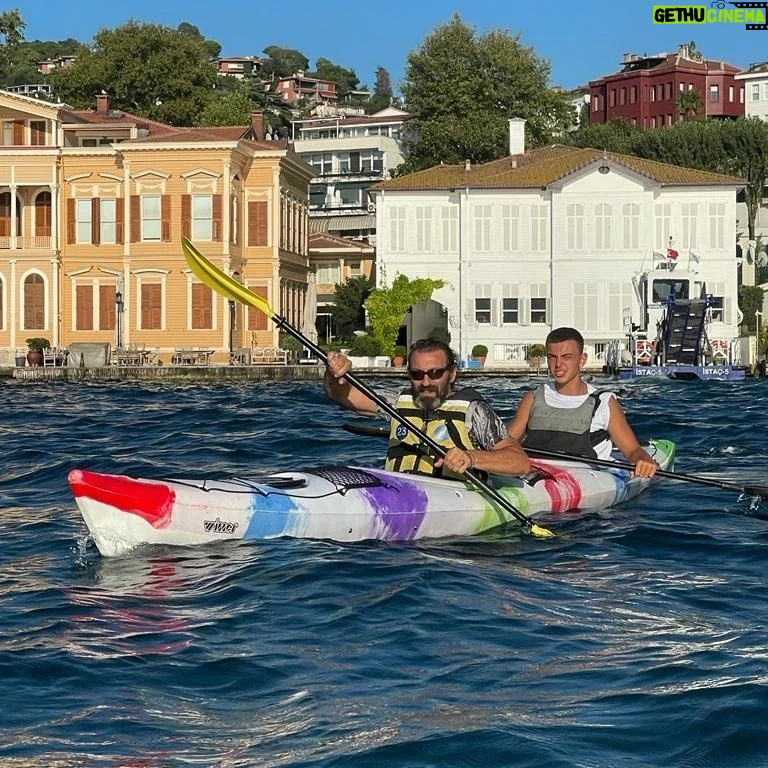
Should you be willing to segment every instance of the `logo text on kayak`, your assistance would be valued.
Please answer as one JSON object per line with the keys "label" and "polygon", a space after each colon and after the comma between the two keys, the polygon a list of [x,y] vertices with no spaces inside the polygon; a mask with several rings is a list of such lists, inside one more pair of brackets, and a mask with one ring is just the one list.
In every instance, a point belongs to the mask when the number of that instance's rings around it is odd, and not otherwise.
{"label": "logo text on kayak", "polygon": [[227,521],[223,521],[218,518],[214,520],[203,520],[204,530],[206,533],[233,534],[239,526],[238,523]]}

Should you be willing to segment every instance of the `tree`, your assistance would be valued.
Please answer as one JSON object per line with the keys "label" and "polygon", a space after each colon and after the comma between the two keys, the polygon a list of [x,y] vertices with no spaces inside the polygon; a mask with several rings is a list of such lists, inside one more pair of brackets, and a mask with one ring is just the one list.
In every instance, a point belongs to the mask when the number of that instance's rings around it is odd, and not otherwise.
{"label": "tree", "polygon": [[448,24],[440,26],[426,38],[420,49],[409,54],[403,91],[406,108],[415,116],[410,125],[414,137],[405,141],[409,157],[401,168],[406,173],[441,163],[486,162],[508,154],[508,118],[519,117],[527,119],[526,132],[533,145],[547,144],[573,123],[573,112],[565,94],[548,88],[550,65],[529,48],[503,30],[494,30],[478,37],[456,14]]}
{"label": "tree", "polygon": [[445,281],[428,278],[416,278],[412,280],[404,275],[398,275],[390,288],[378,288],[373,290],[365,302],[374,335],[381,345],[381,354],[392,357],[399,330],[408,308],[420,302],[430,300],[434,290],[443,287]]}
{"label": "tree", "polygon": [[393,99],[393,94],[390,73],[384,68],[380,66],[376,70],[375,83],[373,95],[367,107],[369,113],[377,112],[390,106]]}
{"label": "tree", "polygon": [[660,129],[639,132],[633,142],[633,154],[655,160],[734,176],[745,180],[744,197],[748,215],[748,240],[755,240],[755,223],[758,210],[763,197],[765,181],[768,176],[768,125],[758,118],[739,118],[735,120],[712,120],[681,123]]}
{"label": "tree", "polygon": [[212,61],[217,59],[220,55],[222,46],[217,41],[205,39],[200,32],[198,27],[188,22],[181,22],[176,29],[182,34],[188,34],[193,38],[199,40],[203,45],[208,53],[209,57]]}
{"label": "tree", "polygon": [[85,108],[92,106],[97,92],[104,91],[110,95],[113,107],[172,125],[193,126],[211,99],[217,76],[217,69],[202,37],[160,25],[131,21],[117,28],[101,30],[95,37],[92,48],[83,48],[71,66],[52,72],[51,79],[57,96],[76,107]]}
{"label": "tree", "polygon": [[365,316],[364,303],[370,294],[374,284],[370,278],[362,276],[350,278],[343,284],[336,284],[334,305],[330,309],[340,339],[350,339],[354,330],[361,330],[365,328]]}
{"label": "tree", "polygon": [[275,45],[271,45],[262,50],[269,57],[269,61],[265,62],[262,70],[266,76],[281,78],[289,76],[299,71],[306,71],[309,65],[309,59],[299,51],[292,49],[283,48]]}
{"label": "tree", "polygon": [[345,97],[349,92],[358,89],[359,80],[354,70],[342,67],[325,58],[318,58],[316,64],[316,70],[309,74],[318,79],[336,83],[338,87],[337,90],[339,97]]}
{"label": "tree", "polygon": [[14,54],[24,39],[24,31],[26,24],[23,20],[18,9],[11,11],[5,11],[0,14],[0,38],[2,38],[2,43],[0,43],[0,67],[4,75],[12,61]]}
{"label": "tree", "polygon": [[625,154],[632,154],[635,140],[641,129],[622,118],[617,118],[601,124],[580,123],[579,128],[569,134],[568,141],[575,146],[582,147],[587,147]]}
{"label": "tree", "polygon": [[683,116],[684,121],[691,121],[697,118],[704,108],[704,101],[700,92],[696,89],[689,89],[681,92],[675,106],[678,113]]}
{"label": "tree", "polygon": [[739,287],[738,296],[738,305],[743,315],[742,328],[749,333],[755,332],[757,316],[756,311],[762,312],[763,307],[764,295],[763,289],[757,286],[743,285]]}
{"label": "tree", "polygon": [[255,107],[254,103],[249,94],[249,88],[235,78],[225,78],[232,81],[226,87],[217,91],[217,95],[208,103],[200,117],[199,124],[203,126],[226,126],[249,125],[251,121],[251,114]]}

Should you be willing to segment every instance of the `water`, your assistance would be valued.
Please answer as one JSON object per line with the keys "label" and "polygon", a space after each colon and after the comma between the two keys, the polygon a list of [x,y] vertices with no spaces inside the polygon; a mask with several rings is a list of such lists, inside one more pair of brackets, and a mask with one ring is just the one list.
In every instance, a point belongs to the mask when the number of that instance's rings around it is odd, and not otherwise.
{"label": "water", "polygon": [[[768,510],[726,491],[666,480],[624,507],[593,514],[566,514],[541,520],[559,536],[543,540],[503,528],[478,537],[401,545],[374,543],[347,545],[311,541],[229,542],[198,548],[147,548],[114,560],[97,554],[65,484],[72,467],[142,475],[218,474],[303,467],[330,461],[377,464],[385,446],[380,439],[350,436],[339,427],[349,416],[324,400],[319,383],[277,383],[164,386],[137,384],[5,383],[0,390],[0,431],[5,457],[0,476],[3,545],[0,557],[0,766],[7,768],[97,766],[160,768],[175,766],[408,767],[540,766],[545,767],[765,766],[768,656],[765,562],[768,555]],[[766,483],[765,380],[740,383],[641,382],[624,384],[624,405],[640,438],[666,435],[679,443],[677,471],[746,484]],[[478,381],[504,414],[511,415],[527,382]]]}

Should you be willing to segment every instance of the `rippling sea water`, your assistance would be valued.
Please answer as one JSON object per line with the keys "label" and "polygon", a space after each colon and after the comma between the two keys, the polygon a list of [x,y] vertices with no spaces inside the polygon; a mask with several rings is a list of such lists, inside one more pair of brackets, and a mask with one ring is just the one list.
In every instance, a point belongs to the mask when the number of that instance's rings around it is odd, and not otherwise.
{"label": "rippling sea water", "polygon": [[[383,441],[350,435],[339,428],[350,416],[325,401],[318,382],[170,386],[15,382],[0,386],[0,433],[4,454],[0,477],[2,547],[0,551],[0,767],[132,766],[451,767],[529,766],[534,767],[766,766],[768,653],[766,591],[768,510],[728,491],[663,480],[628,505],[594,514],[567,513],[540,521],[559,535],[547,540],[522,535],[513,526],[470,538],[399,544],[300,541],[236,542],[195,548],[147,547],[115,560],[100,558],[66,487],[67,472],[75,467],[148,476],[214,475],[301,467],[330,462],[380,463]],[[623,404],[640,438],[669,437],[678,442],[677,471],[743,483],[767,483],[765,379],[742,383],[622,382]],[[511,415],[530,381],[474,380],[505,415]]]}

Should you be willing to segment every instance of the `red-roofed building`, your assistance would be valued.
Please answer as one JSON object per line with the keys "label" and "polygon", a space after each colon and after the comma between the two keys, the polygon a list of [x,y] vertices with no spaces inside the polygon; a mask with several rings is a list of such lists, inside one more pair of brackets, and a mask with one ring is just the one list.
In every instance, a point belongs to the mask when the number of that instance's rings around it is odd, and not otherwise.
{"label": "red-roofed building", "polygon": [[684,117],[676,106],[681,93],[690,90],[697,90],[703,100],[703,116],[711,117],[736,118],[745,114],[744,84],[734,79],[740,68],[722,61],[706,59],[692,44],[680,45],[675,54],[661,53],[651,56],[625,53],[620,71],[590,82],[590,124],[606,123],[613,119],[622,118],[642,128],[654,128],[682,121]]}
{"label": "red-roofed building", "polygon": [[337,83],[323,80],[304,75],[302,71],[290,76],[277,80],[272,89],[282,97],[285,102],[293,104],[302,99],[306,99],[310,102],[320,102],[333,103],[338,102]]}

